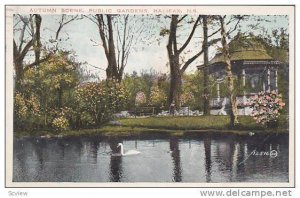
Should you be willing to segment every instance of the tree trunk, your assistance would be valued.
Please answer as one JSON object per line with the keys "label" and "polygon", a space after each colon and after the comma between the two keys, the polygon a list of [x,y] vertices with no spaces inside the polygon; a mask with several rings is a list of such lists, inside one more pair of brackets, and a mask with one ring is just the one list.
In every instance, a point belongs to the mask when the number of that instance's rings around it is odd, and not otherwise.
{"label": "tree trunk", "polygon": [[44,99],[44,107],[43,111],[44,115],[44,127],[48,126],[47,125],[47,100],[45,96]]}
{"label": "tree trunk", "polygon": [[106,17],[106,24],[104,19],[104,15],[100,14],[97,14],[98,28],[100,36],[105,53],[108,64],[106,70],[106,76],[108,80],[112,80],[110,79],[116,80],[119,82],[122,80],[123,70],[119,70],[118,65],[116,54],[116,49],[115,45],[113,24],[112,15],[107,14]]}
{"label": "tree trunk", "polygon": [[205,14],[203,17],[203,42],[204,68],[203,72],[204,76],[203,83],[204,90],[203,95],[203,113],[204,115],[208,115],[210,114],[209,109],[209,97],[208,80],[209,80],[208,75],[208,37],[207,17]]}
{"label": "tree trunk", "polygon": [[112,18],[111,15],[105,15],[107,16],[108,32],[108,46],[109,52],[108,63],[107,74],[107,78],[114,79],[118,79],[119,77],[118,73],[116,57],[114,41],[113,32],[112,22]]}
{"label": "tree trunk", "polygon": [[35,55],[35,62],[38,64],[35,66],[38,66],[40,62],[41,46],[42,46],[41,41],[40,31],[42,20],[42,19],[41,15],[37,14],[36,13],[35,18],[36,32],[34,38],[33,46]]}
{"label": "tree trunk", "polygon": [[62,107],[62,102],[63,98],[62,100],[63,95],[63,91],[61,87],[58,89],[58,100],[57,107],[60,108]]}
{"label": "tree trunk", "polygon": [[185,42],[179,47],[177,45],[177,29],[178,25],[186,16],[186,15],[180,18],[179,19],[179,15],[172,15],[171,18],[169,37],[167,47],[169,61],[170,67],[170,88],[169,97],[168,99],[169,105],[173,102],[175,103],[176,109],[179,109],[180,105],[180,99],[182,80],[181,82],[182,75],[190,64],[198,58],[203,52],[203,50],[197,53],[189,59],[184,63],[180,64],[179,61],[180,54],[183,52],[190,42],[193,36],[199,22],[200,18],[200,16],[199,15],[193,26],[192,30],[189,35]]}
{"label": "tree trunk", "polygon": [[221,28],[221,35],[222,39],[221,39],[223,50],[223,54],[225,62],[225,67],[227,79],[228,90],[229,94],[230,106],[229,110],[230,118],[230,126],[232,127],[236,126],[239,122],[238,121],[237,109],[236,94],[234,88],[234,77],[232,73],[232,70],[230,58],[229,47],[226,38],[227,36],[225,28],[224,19],[224,18],[220,16]]}
{"label": "tree trunk", "polygon": [[177,110],[179,109],[180,105],[181,83],[181,74],[179,60],[179,53],[177,47],[176,33],[177,29],[178,19],[178,15],[172,15],[172,20],[170,26],[170,32],[169,39],[167,47],[169,61],[170,67],[170,87],[168,99],[169,106],[173,103],[175,103],[175,106]]}
{"label": "tree trunk", "polygon": [[181,85],[182,86],[181,72],[180,71],[179,66],[176,62],[171,64],[170,65],[170,69],[171,73],[170,78],[170,87],[169,100],[168,98],[169,106],[171,103],[175,103],[175,106],[177,110],[179,109],[180,105]]}
{"label": "tree trunk", "polygon": [[21,61],[16,61],[14,62],[15,68],[15,90],[18,91],[22,91],[21,84],[22,86],[22,81],[24,76],[24,72],[23,63],[22,64],[23,60]]}

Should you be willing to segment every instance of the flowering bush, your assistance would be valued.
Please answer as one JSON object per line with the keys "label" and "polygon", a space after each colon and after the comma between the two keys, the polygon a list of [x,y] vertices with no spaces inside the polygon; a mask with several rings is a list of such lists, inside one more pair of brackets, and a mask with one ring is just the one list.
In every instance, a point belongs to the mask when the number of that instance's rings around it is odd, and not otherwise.
{"label": "flowering bush", "polygon": [[194,96],[192,92],[185,92],[181,94],[180,99],[180,104],[181,106],[186,105],[191,102],[194,98]]}
{"label": "flowering bush", "polygon": [[99,125],[104,122],[109,120],[114,113],[122,109],[127,100],[127,94],[121,83],[104,81],[99,83],[93,82],[87,83],[77,88],[75,92],[75,96],[78,104],[78,108],[80,109],[81,113],[88,113],[92,117],[95,124]]}
{"label": "flowering bush", "polygon": [[158,85],[153,85],[151,89],[149,101],[149,105],[157,106],[158,107],[165,104],[166,102],[167,97],[166,96],[164,92],[160,89],[159,89]]}
{"label": "flowering bush", "polygon": [[18,92],[16,92],[15,97],[15,104],[14,102],[15,108],[15,113],[18,119],[25,119],[30,116],[39,116],[40,110],[40,104],[37,98],[33,95],[32,95],[28,98],[24,98],[26,97],[22,94]]}
{"label": "flowering bush", "polygon": [[16,118],[21,120],[26,119],[28,110],[28,108],[26,104],[26,100],[23,96],[23,95],[17,92],[16,91],[15,97],[15,101],[14,106]]}
{"label": "flowering bush", "polygon": [[263,124],[261,125],[269,127],[277,125],[278,121],[278,118],[280,114],[280,110],[282,110],[285,105],[285,104],[282,100],[282,95],[277,93],[276,91],[271,91],[273,92],[259,92],[258,95],[254,96],[250,99],[249,105],[253,110],[251,116],[253,116],[256,121],[256,123]]}
{"label": "flowering bush", "polygon": [[14,102],[14,123],[16,128],[20,129],[29,128],[33,129],[34,128],[38,128],[40,124],[40,104],[38,99],[35,95],[31,94],[30,95],[26,97],[25,94],[19,93],[21,92],[17,92],[15,93]]}
{"label": "flowering bush", "polygon": [[58,117],[53,120],[52,123],[53,128],[57,131],[67,130],[69,126],[69,122],[68,121],[65,117],[61,116],[62,117]]}
{"label": "flowering bush", "polygon": [[136,94],[135,103],[138,107],[139,106],[146,103],[146,97],[144,93],[145,92],[140,91]]}

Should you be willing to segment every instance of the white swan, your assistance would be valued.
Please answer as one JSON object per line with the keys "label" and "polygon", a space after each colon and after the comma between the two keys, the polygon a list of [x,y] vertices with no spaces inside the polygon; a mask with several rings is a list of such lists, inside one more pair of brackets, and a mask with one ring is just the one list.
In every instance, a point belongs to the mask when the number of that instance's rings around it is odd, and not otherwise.
{"label": "white swan", "polygon": [[128,151],[124,153],[124,148],[122,143],[119,143],[117,147],[118,147],[122,148],[120,150],[120,155],[122,156],[135,155],[140,154],[140,152],[136,150],[128,150]]}

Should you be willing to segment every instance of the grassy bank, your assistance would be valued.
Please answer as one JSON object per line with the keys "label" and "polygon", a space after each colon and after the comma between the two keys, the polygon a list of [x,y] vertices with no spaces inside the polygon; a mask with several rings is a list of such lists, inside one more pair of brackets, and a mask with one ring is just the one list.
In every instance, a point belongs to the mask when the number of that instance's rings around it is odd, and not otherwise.
{"label": "grassy bank", "polygon": [[[219,130],[230,129],[229,126],[230,120],[229,116],[199,116],[197,117],[152,117],[136,119],[122,119],[118,121],[122,124],[122,126],[132,127],[151,128],[155,129],[160,128],[158,129],[181,130],[197,130],[212,129]],[[235,128],[235,130],[266,130],[265,128],[257,124],[253,118],[249,116],[239,116],[240,125]],[[287,129],[288,125],[288,121],[286,116],[281,116],[279,120],[279,129]]]}
{"label": "grassy bank", "polygon": [[280,116],[279,125],[278,129],[266,129],[256,124],[252,117],[244,116],[239,117],[240,125],[233,129],[229,128],[229,116],[200,116],[198,117],[158,117],[136,118],[129,118],[117,120],[120,122],[120,126],[115,126],[108,124],[100,128],[75,130],[59,131],[19,131],[14,133],[17,137],[32,136],[44,136],[48,135],[53,136],[72,136],[93,135],[116,136],[116,135],[125,136],[155,133],[166,133],[174,135],[182,135],[187,132],[203,132],[214,133],[218,132],[222,133],[247,134],[251,131],[272,133],[287,133],[288,121],[286,116]]}

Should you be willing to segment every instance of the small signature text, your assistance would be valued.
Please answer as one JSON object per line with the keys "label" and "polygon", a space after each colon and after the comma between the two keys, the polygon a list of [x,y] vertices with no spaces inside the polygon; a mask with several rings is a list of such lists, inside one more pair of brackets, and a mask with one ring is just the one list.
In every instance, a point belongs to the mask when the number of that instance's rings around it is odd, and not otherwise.
{"label": "small signature text", "polygon": [[278,156],[278,152],[275,150],[265,151],[261,151],[253,150],[250,154],[250,156],[269,156],[271,158],[276,158]]}

